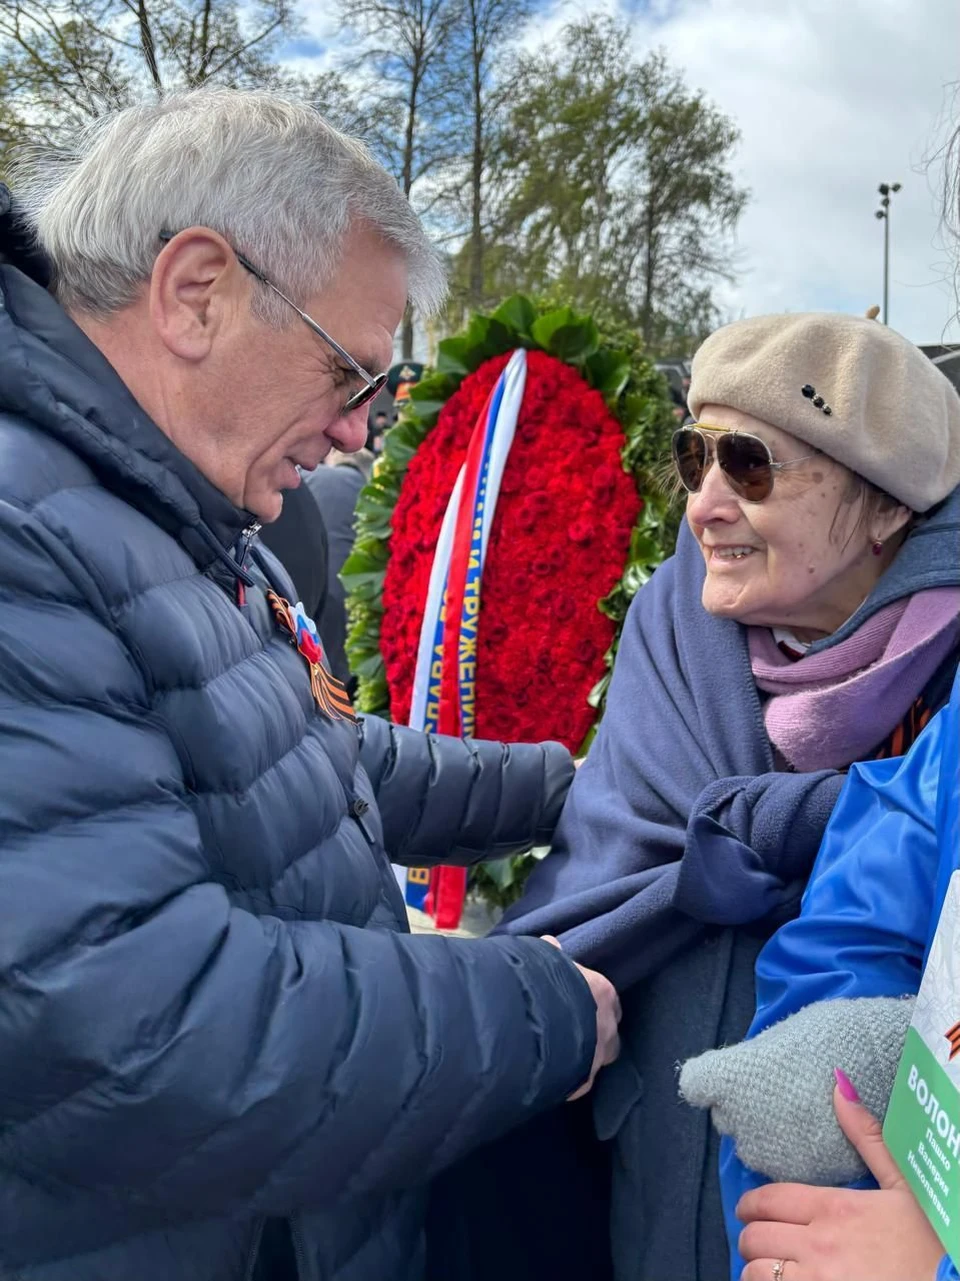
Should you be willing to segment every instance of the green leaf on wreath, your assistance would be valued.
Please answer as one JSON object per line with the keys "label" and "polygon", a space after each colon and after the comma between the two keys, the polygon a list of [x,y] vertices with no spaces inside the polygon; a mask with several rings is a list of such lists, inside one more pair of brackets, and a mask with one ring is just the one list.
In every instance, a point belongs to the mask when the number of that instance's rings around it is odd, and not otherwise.
{"label": "green leaf on wreath", "polygon": [[554,333],[561,328],[575,326],[581,318],[568,305],[542,313],[531,326],[531,335],[538,344],[545,350],[549,350],[549,345]]}
{"label": "green leaf on wreath", "polygon": [[391,440],[392,431],[385,434],[383,448],[383,455],[391,464],[405,468],[416,452],[418,446],[406,444],[402,439]]}
{"label": "green leaf on wreath", "polygon": [[621,622],[626,614],[627,607],[629,602],[621,582],[615,585],[609,594],[601,599],[598,603],[599,610],[606,616],[617,622]]}
{"label": "green leaf on wreath", "polygon": [[631,562],[639,562],[645,564],[657,563],[660,557],[660,551],[655,538],[647,529],[636,526],[632,532],[629,553]]}
{"label": "green leaf on wreath", "polygon": [[410,400],[415,401],[425,398],[436,398],[445,402],[459,386],[462,376],[451,372],[441,372],[435,371],[428,374],[410,390]]}
{"label": "green leaf on wreath", "polygon": [[418,421],[429,428],[435,426],[436,420],[446,401],[439,399],[423,397],[418,397],[416,407]]}
{"label": "green leaf on wreath", "polygon": [[625,570],[622,580],[623,590],[631,599],[650,578],[650,572],[645,566],[637,563],[631,563]]}
{"label": "green leaf on wreath", "polygon": [[584,372],[589,383],[600,392],[609,403],[614,403],[625,389],[630,378],[631,364],[628,354],[613,349],[605,348],[595,351],[584,363]]}
{"label": "green leaf on wreath", "polygon": [[376,676],[383,668],[383,658],[378,652],[365,659],[354,664],[353,671],[361,679],[369,679]]}
{"label": "green leaf on wreath", "polygon": [[516,335],[509,327],[494,317],[475,313],[471,318],[463,340],[467,347],[464,358],[468,371],[473,372],[492,357],[505,353],[517,345]]}
{"label": "green leaf on wreath", "polygon": [[495,346],[488,341],[492,322],[489,316],[474,314],[471,318],[463,340],[467,348],[465,359],[468,372],[473,372],[492,356],[498,354]]}
{"label": "green leaf on wreath", "polygon": [[375,553],[358,547],[349,555],[340,572],[342,579],[357,574],[382,573],[386,566],[388,557],[378,544],[372,544],[377,549]]}
{"label": "green leaf on wreath", "polygon": [[484,862],[484,869],[487,874],[500,890],[508,889],[512,884],[515,878],[515,871],[511,857]]}
{"label": "green leaf on wreath", "polygon": [[491,316],[485,344],[491,355],[500,355],[514,350],[518,344],[518,336],[512,326],[507,325],[495,316]]}
{"label": "green leaf on wreath", "polygon": [[501,322],[522,338],[532,338],[532,327],[538,314],[532,302],[522,294],[516,294],[497,307],[492,314],[493,318]]}
{"label": "green leaf on wreath", "polygon": [[538,318],[531,328],[532,337],[545,351],[567,363],[580,365],[598,350],[600,339],[598,328],[592,319],[579,316],[567,306],[546,313]]}
{"label": "green leaf on wreath", "polygon": [[470,370],[467,360],[471,345],[467,335],[444,339],[438,344],[437,353],[437,368],[438,372],[466,375]]}
{"label": "green leaf on wreath", "polygon": [[645,393],[630,389],[624,399],[623,410],[625,418],[632,421],[639,421],[643,420],[648,409],[648,397]]}
{"label": "green leaf on wreath", "polygon": [[588,704],[594,708],[599,708],[610,684],[612,673],[608,671],[594,686],[591,690],[587,698]]}
{"label": "green leaf on wreath", "polygon": [[382,592],[383,573],[375,575],[354,575],[349,578],[349,591],[356,601],[366,603],[371,602],[379,598]]}

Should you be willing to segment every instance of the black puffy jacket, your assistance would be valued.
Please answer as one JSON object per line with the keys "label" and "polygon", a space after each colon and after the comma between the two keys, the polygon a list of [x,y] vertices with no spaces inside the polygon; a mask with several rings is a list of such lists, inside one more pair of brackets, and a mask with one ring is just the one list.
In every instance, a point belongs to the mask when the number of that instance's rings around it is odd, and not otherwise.
{"label": "black puffy jacket", "polygon": [[[410,937],[389,861],[478,860],[548,838],[573,771],[561,747],[513,747],[430,738],[377,721],[328,721],[315,712],[304,661],[273,624],[263,583],[282,572],[268,553],[244,547],[244,516],[205,480],[144,414],[104,359],[45,292],[8,265],[0,270],[0,1275],[34,1281],[245,1281],[267,1216],[290,1219],[300,1275],[308,1281],[390,1281],[419,1275],[422,1184],[465,1150],[562,1098],[587,1076],[595,1040],[593,1000],[577,970],[553,948],[536,940]],[[237,606],[237,577],[247,575],[246,606]]]}

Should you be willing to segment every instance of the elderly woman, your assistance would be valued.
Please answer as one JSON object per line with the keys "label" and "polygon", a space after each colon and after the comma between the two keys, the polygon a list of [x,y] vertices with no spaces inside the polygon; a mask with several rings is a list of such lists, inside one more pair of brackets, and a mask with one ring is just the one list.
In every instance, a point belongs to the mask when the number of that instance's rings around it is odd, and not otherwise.
{"label": "elderly woman", "polygon": [[797,909],[820,840],[850,763],[903,752],[949,695],[960,639],[960,398],[942,375],[907,340],[870,320],[810,313],[757,318],[726,326],[706,341],[694,361],[688,405],[697,421],[674,435],[674,462],[688,502],[676,553],[638,596],[626,620],[603,726],[569,796],[553,848],[502,927],[513,933],[557,935],[566,951],[609,975],[623,994],[623,1056],[600,1080],[594,1104],[597,1135],[613,1141],[612,1242],[617,1281],[719,1281],[729,1275],[717,1172],[717,1141],[704,1114],[689,1109],[677,1098],[676,1063],[743,1037],[754,1011],[754,963],[764,940]]}

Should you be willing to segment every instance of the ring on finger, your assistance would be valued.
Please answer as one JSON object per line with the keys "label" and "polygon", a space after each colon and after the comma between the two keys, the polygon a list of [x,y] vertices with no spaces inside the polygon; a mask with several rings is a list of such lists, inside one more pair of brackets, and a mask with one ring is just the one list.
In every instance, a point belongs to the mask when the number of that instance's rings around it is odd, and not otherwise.
{"label": "ring on finger", "polygon": [[783,1281],[786,1260],[780,1259],[774,1262],[772,1273],[772,1281]]}

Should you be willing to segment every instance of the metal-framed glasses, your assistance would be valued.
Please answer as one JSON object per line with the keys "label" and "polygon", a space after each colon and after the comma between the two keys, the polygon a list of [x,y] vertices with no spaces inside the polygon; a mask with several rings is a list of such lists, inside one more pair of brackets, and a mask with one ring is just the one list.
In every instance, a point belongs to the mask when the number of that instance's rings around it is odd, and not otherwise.
{"label": "metal-framed glasses", "polygon": [[[310,329],[321,338],[365,385],[347,399],[341,412],[346,415],[369,403],[387,382],[387,372],[371,375],[321,326],[306,313],[243,254],[234,247],[233,251],[238,262],[260,282],[290,306]],[[161,231],[158,238],[164,243],[168,242],[177,234],[169,231]]]}
{"label": "metal-framed glasses", "polygon": [[672,436],[672,457],[680,482],[689,493],[700,492],[707,471],[715,458],[729,485],[737,496],[752,504],[762,502],[772,494],[776,474],[782,470],[813,458],[812,454],[776,463],[767,443],[757,436],[698,423],[678,428]]}

